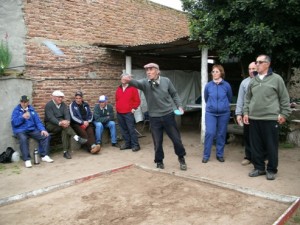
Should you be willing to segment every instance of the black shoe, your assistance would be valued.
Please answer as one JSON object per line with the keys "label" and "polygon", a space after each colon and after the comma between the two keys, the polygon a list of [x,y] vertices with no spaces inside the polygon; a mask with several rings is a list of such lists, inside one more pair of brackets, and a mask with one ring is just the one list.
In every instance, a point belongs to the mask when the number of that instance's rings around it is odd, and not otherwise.
{"label": "black shoe", "polygon": [[140,146],[136,146],[132,148],[132,151],[135,152],[139,151],[141,149]]}
{"label": "black shoe", "polygon": [[255,169],[248,174],[250,178],[251,177],[256,177],[261,175],[265,175],[267,173],[265,171],[261,171],[257,169]]}
{"label": "black shoe", "polygon": [[121,144],[120,150],[132,149],[131,148],[130,146],[122,145]]}
{"label": "black shoe", "polygon": [[268,171],[266,173],[266,179],[269,180],[275,180],[275,173]]}
{"label": "black shoe", "polygon": [[208,159],[204,159],[203,157],[202,162],[203,163],[207,163],[208,161]]}
{"label": "black shoe", "polygon": [[180,169],[183,170],[187,170],[187,167],[184,157],[180,158],[178,158],[178,160],[180,164]]}
{"label": "black shoe", "polygon": [[67,159],[71,159],[71,157],[72,159],[71,154],[67,151],[63,153],[63,157]]}
{"label": "black shoe", "polygon": [[164,165],[163,162],[157,162],[157,168],[162,169],[164,169]]}
{"label": "black shoe", "polygon": [[225,162],[224,158],[222,157],[216,157],[219,162]]}
{"label": "black shoe", "polygon": [[112,146],[115,147],[119,148],[120,147],[118,143],[112,143]]}

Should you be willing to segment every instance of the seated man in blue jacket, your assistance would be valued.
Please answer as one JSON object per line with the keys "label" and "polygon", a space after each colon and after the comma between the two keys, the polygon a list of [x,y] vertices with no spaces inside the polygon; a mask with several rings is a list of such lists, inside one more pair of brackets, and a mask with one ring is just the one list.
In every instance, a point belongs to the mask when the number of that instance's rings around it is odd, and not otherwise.
{"label": "seated man in blue jacket", "polygon": [[14,135],[19,139],[20,143],[20,150],[22,154],[22,158],[25,162],[25,167],[29,168],[32,167],[28,141],[29,137],[30,137],[38,141],[39,145],[39,153],[41,157],[41,160],[47,162],[51,163],[54,161],[48,156],[50,137],[34,108],[29,104],[29,99],[26,95],[22,95],[20,99],[20,103],[13,111],[11,119],[11,123]]}
{"label": "seated man in blue jacket", "polygon": [[87,139],[87,141],[83,146],[86,150],[87,151],[93,154],[94,154],[98,153],[101,149],[100,145],[96,145],[95,142],[94,126],[92,122],[93,122],[93,115],[87,102],[83,101],[83,94],[80,90],[75,93],[75,99],[70,106],[71,124],[71,126],[77,134],[85,139]]}

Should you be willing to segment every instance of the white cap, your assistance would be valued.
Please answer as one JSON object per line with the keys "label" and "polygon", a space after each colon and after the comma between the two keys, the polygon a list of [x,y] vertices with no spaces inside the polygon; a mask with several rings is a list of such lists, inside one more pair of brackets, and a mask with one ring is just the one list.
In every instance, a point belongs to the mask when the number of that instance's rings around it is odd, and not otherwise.
{"label": "white cap", "polygon": [[61,96],[64,97],[64,93],[59,90],[57,90],[53,92],[52,95],[52,96],[59,97]]}
{"label": "white cap", "polygon": [[105,95],[101,95],[99,98],[99,102],[106,102],[107,101],[107,97]]}

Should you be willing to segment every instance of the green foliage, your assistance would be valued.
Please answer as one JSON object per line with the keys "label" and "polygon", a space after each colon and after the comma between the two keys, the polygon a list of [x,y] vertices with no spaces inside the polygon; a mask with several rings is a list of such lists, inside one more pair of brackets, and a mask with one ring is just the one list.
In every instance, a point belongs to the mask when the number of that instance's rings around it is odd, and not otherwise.
{"label": "green foliage", "polygon": [[[300,0],[181,0],[183,4],[183,9],[188,13],[190,25],[190,33],[191,39],[201,41],[200,47],[207,47],[212,50],[216,50],[221,62],[226,60],[231,57],[237,57],[242,58],[249,57],[253,60],[255,56],[262,53],[269,54],[272,58],[273,64],[279,64],[291,67],[293,65],[299,64],[300,60],[300,31]],[[282,66],[278,65],[278,68]]]}
{"label": "green foliage", "polygon": [[4,42],[2,39],[0,46],[0,76],[4,74],[4,70],[9,67],[12,57],[12,55],[9,49],[7,41]]}

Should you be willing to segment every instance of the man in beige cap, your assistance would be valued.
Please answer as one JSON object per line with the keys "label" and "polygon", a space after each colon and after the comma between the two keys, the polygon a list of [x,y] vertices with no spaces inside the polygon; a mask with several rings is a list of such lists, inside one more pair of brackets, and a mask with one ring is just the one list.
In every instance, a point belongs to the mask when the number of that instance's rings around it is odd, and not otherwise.
{"label": "man in beige cap", "polygon": [[174,146],[175,153],[178,157],[179,162],[181,170],[187,170],[187,165],[186,165],[184,156],[186,155],[185,149],[182,143],[180,134],[175,120],[175,116],[173,106],[174,103],[182,115],[184,113],[181,101],[177,92],[171,81],[166,77],[160,76],[160,72],[158,64],[153,63],[149,63],[144,66],[145,70],[146,70],[147,78],[136,80],[131,79],[131,76],[124,77],[125,82],[143,91],[147,102],[151,128],[152,136],[154,144],[155,156],[154,161],[157,165],[157,168],[164,169],[164,165],[163,161],[164,157],[163,144],[163,135],[164,129],[172,141]]}
{"label": "man in beige cap", "polygon": [[70,147],[70,137],[73,137],[78,143],[83,144],[87,142],[87,139],[82,138],[77,135],[76,134],[74,130],[70,127],[70,119],[71,121],[69,110],[67,105],[63,102],[64,94],[64,93],[58,90],[57,90],[52,93],[52,100],[47,103],[45,107],[45,120],[44,118],[46,128],[49,132],[54,133],[60,133],[61,131],[63,148],[64,153],[63,156],[67,159],[72,159],[71,155],[69,151]]}

